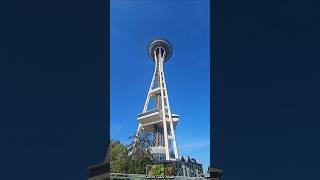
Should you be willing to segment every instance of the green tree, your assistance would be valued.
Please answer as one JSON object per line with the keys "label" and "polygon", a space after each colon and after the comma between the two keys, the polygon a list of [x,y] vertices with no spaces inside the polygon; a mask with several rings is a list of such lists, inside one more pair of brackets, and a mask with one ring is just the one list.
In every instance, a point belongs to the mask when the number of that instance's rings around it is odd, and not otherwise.
{"label": "green tree", "polygon": [[[146,166],[154,163],[150,149],[152,142],[151,136],[142,132],[143,133],[140,133],[138,137],[132,136],[129,138],[133,141],[131,142],[133,143],[129,144],[128,148],[130,152],[128,163],[128,173],[141,174],[145,174],[146,168]],[[134,141],[136,137],[136,144]]]}
{"label": "green tree", "polygon": [[116,173],[126,173],[128,168],[128,150],[125,145],[122,144],[118,141],[111,140],[109,147],[110,147],[109,159],[110,163],[110,168],[111,172]]}

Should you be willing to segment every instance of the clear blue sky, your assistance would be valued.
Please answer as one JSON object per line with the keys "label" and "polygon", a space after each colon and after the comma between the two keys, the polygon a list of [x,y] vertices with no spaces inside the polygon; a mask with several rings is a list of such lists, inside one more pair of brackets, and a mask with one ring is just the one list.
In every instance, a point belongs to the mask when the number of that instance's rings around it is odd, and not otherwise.
{"label": "clear blue sky", "polygon": [[173,47],[173,54],[170,60],[165,63],[165,73],[170,103],[172,112],[180,115],[181,119],[176,129],[176,136],[180,155],[193,157],[204,164],[205,171],[210,161],[210,69],[210,24],[209,19],[210,13],[209,0],[187,1],[183,0],[177,1],[121,1],[111,0],[110,44],[111,48],[110,76],[110,106],[111,116],[110,120],[111,134],[111,139],[118,139],[124,143],[128,143],[128,137],[135,134],[138,124],[136,115],[142,111],[144,103],[151,80],[154,66],[153,62],[149,59],[146,49],[150,41],[156,37],[163,37],[169,40]]}

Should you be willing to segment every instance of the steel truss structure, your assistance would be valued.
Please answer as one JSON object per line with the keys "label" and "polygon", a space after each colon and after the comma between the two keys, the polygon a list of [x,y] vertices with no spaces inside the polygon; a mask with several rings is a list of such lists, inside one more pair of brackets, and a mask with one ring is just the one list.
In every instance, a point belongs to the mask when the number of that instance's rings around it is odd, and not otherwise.
{"label": "steel truss structure", "polygon": [[[171,45],[167,40],[163,39],[154,39],[150,44],[148,50],[149,57],[155,62],[154,72],[149,89],[142,113],[138,115],[138,119],[139,123],[136,135],[137,138],[142,131],[146,133],[150,133],[154,135],[153,144],[151,148],[151,152],[155,155],[158,156],[159,160],[178,160],[179,158],[178,150],[176,140],[175,132],[175,128],[179,120],[179,115],[172,114],[170,106],[163,66],[165,62],[169,59],[172,53],[172,49]],[[153,101],[153,104],[150,102]]]}

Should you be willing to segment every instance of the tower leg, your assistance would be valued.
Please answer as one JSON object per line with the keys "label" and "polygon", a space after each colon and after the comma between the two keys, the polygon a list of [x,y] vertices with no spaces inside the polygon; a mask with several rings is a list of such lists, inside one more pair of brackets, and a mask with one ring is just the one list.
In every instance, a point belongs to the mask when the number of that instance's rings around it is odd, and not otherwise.
{"label": "tower leg", "polygon": [[164,137],[165,148],[166,160],[170,160],[169,147],[168,138],[167,127],[166,122],[164,117],[163,123]]}
{"label": "tower leg", "polygon": [[178,153],[176,142],[175,133],[174,134],[174,129],[172,121],[172,116],[171,118],[170,127],[172,138],[173,136],[172,142],[173,140],[173,147],[174,151],[175,159],[178,159],[179,158]]}
{"label": "tower leg", "polygon": [[141,124],[139,123],[136,134],[135,135],[133,138],[134,138],[133,141],[133,147],[131,152],[129,153],[131,153],[135,152],[136,148],[136,144],[139,138],[139,136],[141,129]]}
{"label": "tower leg", "polygon": [[[166,85],[165,78],[163,74],[163,73],[161,73],[161,78],[163,82],[163,84],[165,91],[166,99],[165,97],[167,108],[168,106],[168,111],[170,122],[170,129],[173,143],[173,147],[174,151],[175,159],[178,159],[179,158],[176,142],[175,134],[173,125],[173,121],[170,107],[168,95]],[[161,66],[161,72],[164,72],[163,71],[163,66]]]}
{"label": "tower leg", "polygon": [[163,123],[164,139],[165,146],[165,150],[166,160],[170,160],[169,148],[168,137],[168,133],[166,119],[165,101],[164,100],[164,84],[162,76],[163,72],[161,71],[164,69],[160,68],[163,66],[162,61],[163,63],[163,58],[162,60],[159,53],[159,61],[156,63],[159,63],[159,71],[160,79],[159,77],[160,82],[161,100],[162,119]]}

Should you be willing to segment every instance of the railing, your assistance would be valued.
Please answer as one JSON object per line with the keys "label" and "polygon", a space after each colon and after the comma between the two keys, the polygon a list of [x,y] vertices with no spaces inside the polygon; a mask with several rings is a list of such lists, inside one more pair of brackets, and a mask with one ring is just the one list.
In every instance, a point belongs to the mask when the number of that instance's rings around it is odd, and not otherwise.
{"label": "railing", "polygon": [[146,179],[146,176],[143,174],[133,174],[117,173],[110,173],[110,179],[139,179],[143,180],[141,179]]}
{"label": "railing", "polygon": [[146,111],[148,112],[138,114],[138,118],[144,116],[154,113],[159,112],[159,110],[157,109],[153,109],[155,110]]}
{"label": "railing", "polygon": [[149,177],[145,175],[141,174],[134,174],[116,173],[110,173],[110,179],[136,179],[134,180],[142,179],[140,180],[147,179],[172,179],[189,180],[204,179],[208,179],[208,177],[196,177],[178,176],[167,176],[163,177],[157,176],[149,176]]}

